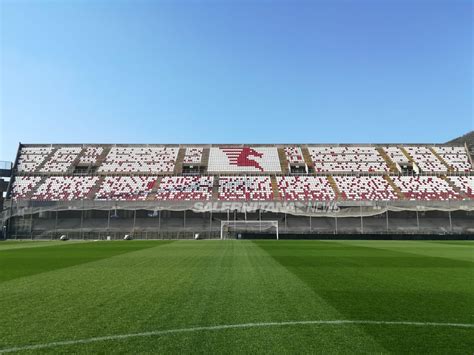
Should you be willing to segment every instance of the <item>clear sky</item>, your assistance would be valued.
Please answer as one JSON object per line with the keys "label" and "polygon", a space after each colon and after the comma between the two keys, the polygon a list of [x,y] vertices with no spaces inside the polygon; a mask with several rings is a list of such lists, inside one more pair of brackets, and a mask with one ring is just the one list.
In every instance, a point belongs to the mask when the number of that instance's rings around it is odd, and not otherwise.
{"label": "clear sky", "polygon": [[266,143],[443,142],[473,129],[473,0],[388,0],[264,1],[222,0],[208,1],[80,0],[46,1],[0,0],[1,51],[0,160],[12,160],[19,141],[26,143]]}

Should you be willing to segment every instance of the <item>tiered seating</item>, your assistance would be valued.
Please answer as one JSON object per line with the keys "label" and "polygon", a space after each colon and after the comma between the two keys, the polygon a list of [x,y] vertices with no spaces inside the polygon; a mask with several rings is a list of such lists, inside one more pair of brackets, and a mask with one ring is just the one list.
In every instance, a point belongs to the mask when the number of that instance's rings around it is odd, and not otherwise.
{"label": "tiered seating", "polygon": [[97,200],[113,200],[128,201],[145,200],[152,189],[156,181],[157,177],[141,176],[107,176],[102,183],[96,197]]}
{"label": "tiered seating", "polygon": [[192,163],[197,164],[201,163],[203,151],[203,148],[196,147],[192,148],[186,148],[185,153],[184,160],[183,158],[183,163],[194,164]]}
{"label": "tiered seating", "polygon": [[158,200],[184,200],[188,201],[197,200],[209,200],[212,196],[212,190],[214,178],[211,176],[171,176],[169,177],[163,177],[157,190],[155,198]]}
{"label": "tiered seating", "polygon": [[99,172],[138,172],[136,173],[148,172],[165,173],[173,171],[178,151],[178,148],[170,147],[113,147],[107,156],[106,159],[99,169]]}
{"label": "tiered seating", "polygon": [[454,171],[461,172],[469,172],[472,168],[471,164],[468,157],[467,153],[464,147],[432,147]]}
{"label": "tiered seating", "polygon": [[315,171],[320,172],[385,172],[389,171],[389,168],[383,158],[376,149],[375,147],[363,146],[358,147],[352,146],[347,146],[343,147],[337,146],[323,146],[321,147],[312,147],[308,148],[311,157],[314,163]]}
{"label": "tiered seating", "polygon": [[449,176],[449,180],[457,187],[467,196],[470,198],[474,198],[474,176]]}
{"label": "tiered seating", "polygon": [[63,200],[68,201],[86,199],[92,188],[97,182],[99,178],[94,176],[53,176],[47,178],[44,183],[40,185],[38,189],[33,193],[32,200],[52,201]]}
{"label": "tiered seating", "polygon": [[394,163],[403,164],[405,164],[409,162],[409,158],[405,155],[399,147],[395,146],[391,146],[389,147],[385,147],[383,148],[386,153]]}
{"label": "tiered seating", "polygon": [[422,171],[427,172],[443,172],[448,171],[446,167],[433,153],[428,147],[422,146],[406,146],[405,149],[413,159],[417,165]]}
{"label": "tiered seating", "polygon": [[281,167],[277,149],[276,147],[214,147],[210,149],[208,169],[209,172],[281,172]]}
{"label": "tiered seating", "polygon": [[397,195],[389,183],[381,176],[363,176],[359,177],[355,176],[334,176],[334,178],[343,198],[347,200],[393,200],[398,199]]}
{"label": "tiered seating", "polygon": [[300,147],[285,147],[284,149],[287,161],[291,164],[303,164],[305,163],[302,151]]}
{"label": "tiered seating", "polygon": [[51,147],[23,147],[20,151],[20,155],[18,161],[17,168],[19,172],[35,172],[38,167],[47,157],[51,153],[52,149]]}
{"label": "tiered seating", "polygon": [[92,164],[96,163],[97,160],[104,150],[103,147],[98,147],[90,146],[85,149],[79,160],[79,163],[84,164]]}
{"label": "tiered seating", "polygon": [[274,196],[271,184],[271,180],[269,176],[231,176],[227,177],[219,177],[219,199],[228,201],[239,200],[250,200],[259,201],[272,200]]}
{"label": "tiered seating", "polygon": [[37,184],[41,181],[41,177],[35,176],[16,176],[12,188],[12,198],[15,200],[25,199],[29,195],[31,191],[36,188]]}
{"label": "tiered seating", "polygon": [[44,165],[40,170],[40,172],[46,172],[63,173],[67,171],[74,161],[78,156],[82,149],[81,147],[62,147],[57,149],[52,156]]}
{"label": "tiered seating", "polygon": [[277,176],[277,182],[280,193],[283,200],[294,200],[309,201],[307,200],[324,201],[335,199],[335,193],[326,177],[304,176]]}
{"label": "tiered seating", "polygon": [[452,189],[448,182],[436,176],[399,176],[395,177],[391,177],[393,181],[400,189],[409,200],[441,200],[460,199],[461,197],[457,192]]}

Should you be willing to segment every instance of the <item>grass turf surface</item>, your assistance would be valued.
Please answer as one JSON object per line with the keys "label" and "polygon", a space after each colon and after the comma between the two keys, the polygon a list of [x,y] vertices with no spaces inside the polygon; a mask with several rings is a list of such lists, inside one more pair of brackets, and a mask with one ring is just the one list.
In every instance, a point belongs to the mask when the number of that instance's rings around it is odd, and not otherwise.
{"label": "grass turf surface", "polygon": [[[55,242],[0,242],[0,350],[22,346],[96,337],[203,326],[269,322],[328,320],[364,320],[453,323],[474,324],[474,244],[465,242],[375,241],[137,241],[61,243]],[[474,349],[474,328],[381,324],[300,324],[265,327],[207,330],[108,340],[21,351],[25,353],[90,352],[231,353],[254,352],[277,353],[406,352],[455,353],[471,353]]]}

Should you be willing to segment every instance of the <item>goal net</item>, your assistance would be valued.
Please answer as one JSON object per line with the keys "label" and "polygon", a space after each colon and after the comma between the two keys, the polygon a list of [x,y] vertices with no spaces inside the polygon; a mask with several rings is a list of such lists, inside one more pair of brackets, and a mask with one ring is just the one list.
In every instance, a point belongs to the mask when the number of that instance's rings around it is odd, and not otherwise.
{"label": "goal net", "polygon": [[220,233],[221,239],[240,239],[247,235],[252,235],[256,237],[265,235],[266,236],[270,235],[274,235],[277,240],[279,239],[278,221],[274,220],[256,221],[247,221],[239,220],[237,221],[221,221],[221,226]]}

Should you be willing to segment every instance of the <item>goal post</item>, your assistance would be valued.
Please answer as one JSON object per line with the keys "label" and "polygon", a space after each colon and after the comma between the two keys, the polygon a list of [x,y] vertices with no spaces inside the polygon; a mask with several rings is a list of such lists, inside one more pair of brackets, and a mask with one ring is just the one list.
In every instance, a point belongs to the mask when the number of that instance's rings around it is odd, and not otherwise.
{"label": "goal post", "polygon": [[251,233],[256,235],[261,234],[269,234],[274,233],[278,241],[279,235],[278,221],[276,220],[249,221],[239,220],[227,220],[225,221],[221,221],[220,235],[221,239],[228,239],[237,236],[241,233]]}

